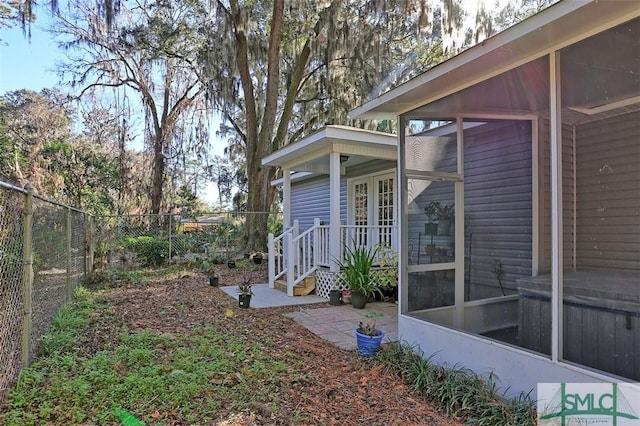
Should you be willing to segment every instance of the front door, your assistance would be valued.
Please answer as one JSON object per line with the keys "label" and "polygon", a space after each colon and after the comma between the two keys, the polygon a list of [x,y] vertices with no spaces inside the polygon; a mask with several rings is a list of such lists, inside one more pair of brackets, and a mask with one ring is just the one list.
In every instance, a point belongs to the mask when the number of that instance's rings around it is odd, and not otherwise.
{"label": "front door", "polygon": [[395,236],[393,231],[395,224],[396,213],[395,192],[395,173],[391,172],[383,174],[356,178],[351,180],[349,186],[349,224],[354,226],[353,231],[349,233],[355,245],[367,245],[374,248],[378,243],[386,243],[395,248]]}

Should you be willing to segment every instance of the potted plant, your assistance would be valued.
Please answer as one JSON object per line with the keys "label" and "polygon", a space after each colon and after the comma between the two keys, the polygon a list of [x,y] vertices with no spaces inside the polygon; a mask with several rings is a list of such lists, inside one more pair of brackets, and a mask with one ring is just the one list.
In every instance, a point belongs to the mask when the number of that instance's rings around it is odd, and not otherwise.
{"label": "potted plant", "polygon": [[379,243],[376,248],[376,252],[378,255],[378,267],[374,269],[373,274],[381,293],[385,296],[390,296],[397,299],[398,269],[398,253],[387,243]]}
{"label": "potted plant", "polygon": [[375,355],[378,351],[385,334],[383,331],[376,327],[376,318],[384,315],[379,312],[369,312],[365,321],[360,321],[358,326],[355,330],[358,354],[365,357]]}
{"label": "potted plant", "polygon": [[249,279],[245,277],[242,282],[238,287],[238,291],[239,297],[238,301],[239,307],[244,308],[249,308],[250,306],[251,296],[253,295],[252,288],[251,284]]}
{"label": "potted plant", "polygon": [[371,274],[372,267],[376,260],[378,248],[374,249],[367,248],[366,246],[358,246],[352,249],[345,245],[344,258],[339,264],[345,280],[349,287],[352,306],[358,309],[364,309],[369,297],[381,293],[380,289],[376,281],[372,279]]}
{"label": "potted plant", "polygon": [[209,278],[209,284],[212,286],[217,287],[219,283],[219,278],[217,275],[214,267],[215,261],[211,259],[204,259],[197,256],[193,261],[193,265],[197,267],[201,272]]}
{"label": "potted plant", "polygon": [[215,269],[211,267],[207,271],[207,275],[209,279],[209,282],[210,286],[217,287],[219,286],[219,277],[217,274]]}
{"label": "potted plant", "polygon": [[256,264],[261,264],[263,259],[263,254],[260,252],[255,252],[257,253],[253,254],[253,263]]}
{"label": "potted plant", "polygon": [[329,304],[333,306],[337,306],[342,304],[343,300],[343,291],[341,290],[333,289],[329,291]]}
{"label": "potted plant", "polygon": [[[438,201],[431,201],[424,209],[426,215],[430,223],[425,224],[425,233],[428,235],[449,235],[452,221],[454,218],[454,207],[450,205],[442,204]],[[434,232],[433,223],[437,221],[437,232]]]}
{"label": "potted plant", "polygon": [[425,252],[427,256],[434,256],[436,251],[436,245],[434,244],[427,244],[429,245],[425,246]]}

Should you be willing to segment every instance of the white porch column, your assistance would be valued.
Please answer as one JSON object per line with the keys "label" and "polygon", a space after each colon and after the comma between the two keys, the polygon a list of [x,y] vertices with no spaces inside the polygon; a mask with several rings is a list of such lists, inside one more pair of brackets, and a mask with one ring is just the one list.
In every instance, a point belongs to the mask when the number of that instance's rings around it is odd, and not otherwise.
{"label": "white porch column", "polygon": [[329,240],[330,272],[339,272],[339,266],[336,260],[339,258],[341,250],[340,225],[340,153],[336,152],[330,154],[329,170],[330,176],[330,219]]}
{"label": "white porch column", "polygon": [[[464,180],[459,180],[455,182],[455,248],[455,289],[454,293],[455,305],[454,323],[457,328],[464,329],[465,277],[465,267],[464,220]],[[464,136],[463,117],[457,117],[457,172],[459,176],[464,176]]]}
{"label": "white porch column", "polygon": [[551,295],[551,314],[552,318],[551,325],[551,358],[555,363],[563,358],[562,338],[563,322],[563,290],[562,286],[563,280],[563,220],[562,201],[563,197],[562,186],[562,135],[561,102],[560,57],[560,52],[550,53],[550,142],[551,196],[551,240],[552,244],[551,265],[552,290]]}
{"label": "white porch column", "polygon": [[291,177],[290,170],[284,167],[283,172],[283,226],[285,230],[291,228]]}

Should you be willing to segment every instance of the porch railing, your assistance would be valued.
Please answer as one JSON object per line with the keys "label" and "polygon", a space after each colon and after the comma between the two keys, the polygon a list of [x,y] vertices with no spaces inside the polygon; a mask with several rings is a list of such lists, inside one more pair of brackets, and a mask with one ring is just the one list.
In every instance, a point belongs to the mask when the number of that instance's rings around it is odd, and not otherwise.
{"label": "porch railing", "polygon": [[286,275],[285,260],[285,238],[289,235],[298,235],[298,222],[294,221],[294,226],[286,230],[280,235],[275,238],[273,234],[269,233],[268,238],[268,266],[269,282],[270,288],[274,288],[275,284],[275,281]]}
{"label": "porch railing", "polygon": [[[314,226],[299,234],[299,226],[296,220],[294,226],[288,229],[278,236],[269,235],[269,284],[272,289],[275,285],[275,281],[286,276],[287,288],[287,294],[293,297],[293,287],[315,272],[318,267],[330,267],[334,260],[329,248],[330,234],[330,226],[321,224],[320,219],[315,219]],[[396,252],[398,248],[396,226],[390,226],[339,225],[340,243],[338,259],[343,257],[345,245],[351,248],[364,245],[373,250],[380,243],[389,245]]]}

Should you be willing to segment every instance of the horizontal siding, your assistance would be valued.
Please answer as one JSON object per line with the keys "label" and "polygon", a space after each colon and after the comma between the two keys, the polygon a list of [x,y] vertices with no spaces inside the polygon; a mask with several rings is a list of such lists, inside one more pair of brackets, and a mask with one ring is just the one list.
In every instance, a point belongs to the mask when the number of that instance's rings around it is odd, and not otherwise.
{"label": "horizontal siding", "polygon": [[465,133],[465,238],[471,240],[471,247],[467,247],[466,277],[469,290],[468,299],[472,300],[501,294],[496,276],[491,271],[495,261],[500,261],[504,270],[504,275],[500,280],[507,291],[513,293],[517,287],[516,280],[521,277],[531,275],[532,243],[532,166],[531,127],[529,122],[498,122],[475,128]]}
{"label": "horizontal siding", "polygon": [[[298,220],[301,229],[304,230],[313,226],[314,219],[318,218],[322,221],[329,223],[330,210],[329,181],[329,176],[323,176],[321,177],[292,183],[291,192],[291,221]],[[346,180],[341,178],[340,203],[340,211],[341,221],[346,224],[346,214],[347,210],[346,201]]]}
{"label": "horizontal siding", "polygon": [[578,143],[577,154],[577,221],[576,238],[578,267],[618,268],[640,271],[640,113],[636,112],[579,126],[576,131]]}
{"label": "horizontal siding", "polygon": [[[464,183],[465,193],[465,276],[468,300],[501,295],[498,280],[491,270],[496,260],[502,264],[504,271],[502,283],[509,293],[514,293],[518,277],[531,276],[532,242],[532,167],[531,126],[529,122],[500,121],[490,123],[465,131]],[[419,212],[431,201],[439,201],[444,204],[453,204],[455,186],[450,182],[432,182],[416,199],[415,213],[409,214],[409,236],[410,254],[421,254],[420,262],[426,261],[424,248],[431,238],[424,235],[425,214]],[[438,236],[434,241],[439,249],[453,247],[454,235],[446,237]],[[449,158],[436,165],[436,170],[456,171],[450,169],[454,162]],[[446,153],[455,157],[455,151],[448,143]],[[411,258],[413,264],[418,258]]]}

